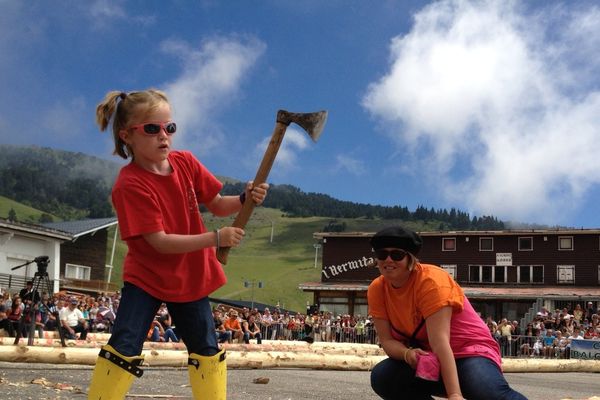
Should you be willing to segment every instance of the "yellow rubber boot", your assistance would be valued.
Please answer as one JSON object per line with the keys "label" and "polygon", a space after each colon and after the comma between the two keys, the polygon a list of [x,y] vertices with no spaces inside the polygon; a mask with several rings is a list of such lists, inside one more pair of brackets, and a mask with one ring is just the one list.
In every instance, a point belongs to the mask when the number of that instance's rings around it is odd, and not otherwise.
{"label": "yellow rubber boot", "polygon": [[138,366],[143,362],[144,356],[127,357],[122,355],[109,345],[106,345],[102,347],[94,369],[91,383],[88,392],[88,400],[120,400],[124,399],[135,377],[141,377],[143,372]]}
{"label": "yellow rubber boot", "polygon": [[188,371],[194,399],[197,400],[226,400],[227,372],[225,357],[225,350],[222,350],[214,356],[203,356],[193,353],[189,355],[188,364]]}

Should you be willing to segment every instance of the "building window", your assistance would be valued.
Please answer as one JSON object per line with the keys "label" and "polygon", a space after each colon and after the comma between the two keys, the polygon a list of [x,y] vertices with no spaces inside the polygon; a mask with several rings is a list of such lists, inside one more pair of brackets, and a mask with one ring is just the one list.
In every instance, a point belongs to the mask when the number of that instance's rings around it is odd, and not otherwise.
{"label": "building window", "polygon": [[519,283],[544,283],[544,269],[542,265],[522,265],[518,267],[518,276],[517,278]]}
{"label": "building window", "polygon": [[326,311],[330,312],[334,315],[346,314],[349,312],[348,299],[344,297],[326,297],[320,296],[318,300],[319,302],[321,312],[322,311]]}
{"label": "building window", "polygon": [[480,282],[480,275],[479,266],[475,265],[470,265],[469,268],[469,282]]}
{"label": "building window", "polygon": [[499,283],[505,283],[507,280],[506,266],[495,266],[494,269],[494,282]]}
{"label": "building window", "polygon": [[492,283],[493,281],[492,266],[481,266],[481,282],[488,283]]}
{"label": "building window", "polygon": [[442,251],[456,251],[456,238],[442,238]]}
{"label": "building window", "polygon": [[573,237],[571,236],[559,236],[558,239],[558,250],[572,250],[574,249],[573,242]]}
{"label": "building window", "polygon": [[500,267],[488,265],[469,265],[469,282],[484,283],[500,283],[505,282],[506,275],[504,267]]}
{"label": "building window", "polygon": [[354,315],[359,316],[365,316],[369,315],[368,312],[368,305],[359,304],[361,305],[356,304],[354,307]]}
{"label": "building window", "polygon": [[482,237],[480,238],[479,239],[479,250],[482,251],[493,251],[493,238],[489,237]]}
{"label": "building window", "polygon": [[86,266],[77,265],[71,264],[65,264],[65,277],[71,279],[90,280],[90,276],[91,268]]}
{"label": "building window", "polygon": [[452,278],[456,280],[456,277],[457,265],[453,265],[443,264],[439,266],[446,271]]}
{"label": "building window", "polygon": [[533,249],[533,237],[519,237],[518,240],[518,247],[519,251],[532,251]]}
{"label": "building window", "polygon": [[575,270],[575,266],[571,265],[558,265],[557,268],[557,282],[560,284],[573,284],[574,282]]}

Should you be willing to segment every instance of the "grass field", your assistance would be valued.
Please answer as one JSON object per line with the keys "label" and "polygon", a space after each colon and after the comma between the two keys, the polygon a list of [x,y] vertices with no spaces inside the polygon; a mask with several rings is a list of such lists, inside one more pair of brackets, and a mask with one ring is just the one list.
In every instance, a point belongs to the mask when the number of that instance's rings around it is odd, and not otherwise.
{"label": "grass field", "polygon": [[[305,311],[307,301],[312,301],[312,294],[303,292],[297,288],[300,282],[320,280],[320,268],[314,268],[315,250],[313,246],[313,233],[322,230],[329,220],[322,218],[285,218],[278,209],[257,208],[245,229],[246,235],[240,247],[231,249],[227,263],[224,267],[228,280],[227,284],[213,293],[213,297],[260,302],[270,304],[297,311]],[[126,251],[126,245],[118,240],[113,263],[114,267],[111,282],[121,282],[122,261]],[[216,218],[206,212],[203,216],[208,229],[231,225],[233,218]],[[107,254],[110,260],[112,241],[110,239]],[[244,281],[251,282],[250,288],[244,286]],[[109,239],[114,233],[114,227],[109,233]],[[258,288],[258,282],[262,282],[262,288]],[[271,230],[273,235],[271,240]]]}
{"label": "grass field", "polygon": [[[331,218],[316,217],[304,218],[290,218],[282,215],[280,210],[258,207],[254,211],[251,219],[246,227],[246,236],[241,246],[230,251],[227,265],[224,267],[228,280],[227,284],[213,293],[213,297],[239,300],[254,301],[274,305],[278,304],[283,308],[301,312],[305,312],[307,303],[312,301],[312,293],[306,293],[297,288],[301,282],[320,281],[321,261],[320,255],[315,269],[315,254],[313,234],[321,231],[330,222]],[[347,232],[363,231],[372,232],[399,221],[360,219],[338,219],[338,223],[345,223]],[[126,250],[124,243],[118,242],[115,258],[112,282],[120,282],[122,260]],[[234,218],[216,218],[207,212],[202,214],[208,230],[232,224]],[[434,229],[435,224],[410,223],[402,223],[407,227],[415,230]],[[245,281],[253,283],[249,288],[244,286]],[[262,282],[262,288],[258,288],[258,282]],[[108,253],[110,257],[110,240]]]}
{"label": "grass field", "polygon": [[[230,251],[227,265],[224,267],[228,280],[227,284],[213,293],[212,297],[260,302],[274,305],[278,304],[283,308],[302,312],[306,310],[307,302],[312,302],[312,294],[303,292],[298,287],[299,283],[320,280],[321,262],[320,255],[315,269],[315,254],[313,234],[321,231],[333,219],[324,217],[292,218],[284,216],[280,210],[257,207],[246,227],[246,236],[241,246]],[[122,286],[122,266],[126,251],[126,244],[118,239],[113,258],[112,246],[115,227],[111,227],[108,234],[107,253],[106,263],[114,265],[110,281]],[[26,217],[35,222],[42,212],[0,196],[0,216],[6,217],[10,209],[14,209],[20,221],[27,222]],[[347,231],[368,231],[372,232],[398,221],[387,221],[364,219],[338,219],[336,223],[345,223]],[[232,224],[234,218],[215,218],[209,213],[203,213],[205,224],[209,230]],[[433,223],[429,226],[418,223],[404,223],[406,227],[416,230],[430,230],[436,228]],[[245,287],[244,282],[251,282],[250,287]],[[262,282],[262,288],[258,288],[258,282]]]}
{"label": "grass field", "polygon": [[[325,218],[287,218],[282,216],[279,210],[257,207],[246,229],[246,236],[242,245],[229,253],[228,264],[224,267],[228,280],[227,284],[214,293],[213,296],[227,299],[255,301],[275,305],[279,303],[281,307],[299,311],[305,311],[307,301],[312,301],[312,295],[298,290],[298,284],[302,282],[320,280],[320,268],[314,269],[314,260],[313,233],[322,230],[329,220]],[[110,280],[120,286],[122,282],[122,265],[126,252],[126,244],[118,239],[114,254],[112,254],[112,246],[115,227],[109,228],[107,248],[107,264],[114,265]],[[18,220],[22,222],[37,223],[39,217],[44,212],[0,196],[0,217],[6,218],[11,209],[15,210]],[[209,213],[202,213],[208,229],[231,225],[233,218],[215,218]],[[254,284],[249,287],[244,287],[245,280]],[[258,288],[258,282],[262,282],[262,288]]]}
{"label": "grass field", "polygon": [[[37,223],[39,220],[39,218],[44,212],[7,198],[3,196],[0,196],[0,217],[4,218],[8,218],[9,213],[12,208],[15,211],[18,221],[29,223]],[[54,221],[59,221],[60,219],[54,216],[53,215]]]}

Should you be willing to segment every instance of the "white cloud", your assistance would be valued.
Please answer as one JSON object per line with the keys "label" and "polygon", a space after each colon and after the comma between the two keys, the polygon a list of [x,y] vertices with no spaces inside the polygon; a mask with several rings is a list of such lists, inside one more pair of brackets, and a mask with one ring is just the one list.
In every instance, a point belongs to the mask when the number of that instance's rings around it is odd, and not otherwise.
{"label": "white cloud", "polygon": [[44,130],[38,130],[37,134],[42,135],[46,135],[50,134],[57,143],[65,143],[76,139],[81,134],[78,127],[85,126],[86,120],[89,120],[89,106],[82,97],[77,97],[61,103],[57,102],[48,106],[43,112],[40,121],[40,125],[44,127]]}
{"label": "white cloud", "polygon": [[357,176],[361,176],[365,174],[366,170],[364,163],[362,161],[347,155],[338,154],[335,158],[335,163],[334,170],[337,171],[343,170],[353,175]]}
{"label": "white cloud", "polygon": [[[309,147],[309,141],[305,132],[298,129],[293,126],[289,126],[286,131],[275,160],[276,167],[275,165],[272,170],[278,174],[284,174],[288,171],[295,169],[297,166],[298,153]],[[264,138],[256,147],[254,153],[254,157],[257,161],[257,166],[259,165],[271,140],[271,136]]]}
{"label": "white cloud", "polygon": [[208,153],[223,140],[223,134],[218,124],[219,110],[236,99],[245,77],[265,50],[265,44],[254,38],[245,39],[237,38],[214,38],[203,42],[198,49],[183,41],[169,40],[162,43],[161,47],[164,52],[180,59],[183,63],[183,72],[176,80],[165,85],[164,89],[169,96],[173,109],[174,117],[181,128],[182,135],[177,135],[177,145],[204,154]]}
{"label": "white cloud", "polygon": [[373,114],[384,121],[384,127],[394,140],[414,151],[411,159],[441,186],[437,189],[449,200],[480,214],[491,214],[506,218],[553,223],[564,221],[591,187],[600,184],[600,105],[600,91],[589,83],[600,66],[596,53],[600,39],[600,13],[598,9],[544,9],[530,16],[515,2],[495,1],[469,2],[457,0],[433,3],[416,14],[413,28],[408,34],[394,38],[390,46],[391,64],[387,74],[370,86],[362,104]]}
{"label": "white cloud", "polygon": [[125,23],[130,24],[140,30],[144,29],[156,24],[157,20],[157,16],[143,12],[139,13],[128,13],[125,7],[125,2],[120,0],[96,0],[90,4],[83,2],[80,6],[83,14],[88,16],[91,28],[102,31],[113,30],[115,25]]}
{"label": "white cloud", "polygon": [[113,1],[105,0],[97,0],[93,2],[89,8],[89,12],[93,18],[114,18],[121,19],[126,17],[126,14],[124,10],[120,5]]}

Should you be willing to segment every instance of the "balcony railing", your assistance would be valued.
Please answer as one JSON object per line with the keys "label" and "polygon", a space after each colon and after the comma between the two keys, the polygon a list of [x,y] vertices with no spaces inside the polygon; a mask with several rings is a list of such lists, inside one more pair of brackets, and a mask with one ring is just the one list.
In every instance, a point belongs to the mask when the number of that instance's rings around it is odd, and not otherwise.
{"label": "balcony railing", "polygon": [[118,285],[108,282],[101,280],[86,280],[61,277],[60,280],[60,286],[61,290],[71,290],[89,292],[114,292],[119,289]]}
{"label": "balcony railing", "polygon": [[[100,280],[86,280],[61,277],[59,281],[59,290],[75,291],[80,292],[114,292],[119,289],[118,285]],[[17,292],[26,286],[26,282],[33,279],[32,277],[25,277],[21,275],[0,274],[0,288],[13,292]],[[50,285],[53,287],[54,281],[50,279]],[[41,288],[40,291],[46,291],[45,288]]]}

